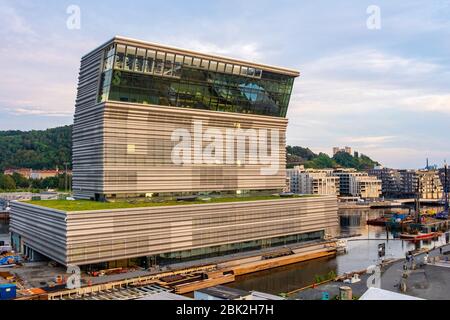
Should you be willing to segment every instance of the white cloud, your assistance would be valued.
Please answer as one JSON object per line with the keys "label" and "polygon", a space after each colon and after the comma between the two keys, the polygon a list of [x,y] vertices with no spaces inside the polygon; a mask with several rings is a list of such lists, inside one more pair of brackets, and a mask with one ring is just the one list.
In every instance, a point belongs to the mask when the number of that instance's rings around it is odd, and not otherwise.
{"label": "white cloud", "polygon": [[70,116],[74,113],[72,111],[68,112],[51,111],[47,110],[43,110],[42,108],[30,107],[25,107],[21,108],[8,108],[5,110],[11,114],[19,116],[24,115],[43,115],[53,117],[65,117]]}
{"label": "white cloud", "polygon": [[310,72],[323,74],[331,72],[354,72],[361,73],[366,76],[373,74],[377,75],[382,74],[389,74],[392,76],[406,76],[426,74],[430,74],[435,72],[441,67],[433,62],[428,62],[416,59],[385,53],[375,49],[363,48],[355,48],[351,50],[345,50],[334,55],[321,58],[311,63],[307,68]]}
{"label": "white cloud", "polygon": [[263,51],[259,47],[258,43],[250,43],[239,41],[227,44],[223,44],[219,45],[215,43],[200,40],[196,39],[182,40],[180,42],[179,38],[177,42],[180,47],[199,52],[202,52],[214,55],[225,56],[232,58],[254,61],[261,61],[263,58]]}
{"label": "white cloud", "polygon": [[307,114],[325,116],[352,115],[360,113],[367,113],[380,112],[386,109],[393,109],[418,112],[428,110],[440,112],[449,112],[448,101],[449,97],[447,88],[450,81],[450,71],[442,65],[433,62],[395,55],[373,50],[355,48],[351,51],[340,52],[334,55],[308,62],[302,70],[302,77],[297,80],[291,101],[290,116],[298,116]]}
{"label": "white cloud", "polygon": [[444,94],[440,95],[436,94],[430,94],[426,95],[421,95],[409,97],[404,98],[400,103],[411,110],[422,112],[426,111],[427,112],[437,112],[450,114],[450,94]]}
{"label": "white cloud", "polygon": [[398,137],[394,136],[366,136],[364,137],[346,137],[340,138],[341,142],[348,143],[353,143],[360,144],[358,143],[377,144],[383,144],[387,142],[392,141],[396,138]]}

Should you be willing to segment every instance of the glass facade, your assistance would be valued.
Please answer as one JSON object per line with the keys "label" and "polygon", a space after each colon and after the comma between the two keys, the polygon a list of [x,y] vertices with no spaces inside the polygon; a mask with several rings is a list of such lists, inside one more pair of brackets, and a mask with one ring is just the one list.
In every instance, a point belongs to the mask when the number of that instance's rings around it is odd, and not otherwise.
{"label": "glass facade", "polygon": [[99,102],[110,101],[118,101],[145,104],[151,104],[226,112],[230,112],[282,117],[286,115],[294,81],[294,77],[245,66],[191,56],[141,48],[119,44],[115,44],[105,50],[103,69],[99,97]]}
{"label": "glass facade", "polygon": [[172,264],[181,263],[233,254],[285,246],[289,245],[304,244],[309,242],[313,242],[324,239],[325,233],[324,231],[311,232],[278,237],[244,242],[227,244],[219,246],[188,250],[169,253],[153,256],[129,259],[119,260],[96,264],[82,266],[83,271],[103,270],[113,268],[139,266],[147,268],[153,265],[166,266]]}
{"label": "glass facade", "polygon": [[160,265],[164,265],[176,263],[181,263],[196,260],[218,257],[220,256],[234,254],[245,252],[271,248],[308,242],[312,241],[323,240],[325,235],[324,231],[318,231],[316,232],[312,232],[278,237],[274,238],[257,240],[245,242],[228,244],[220,246],[189,250],[163,254],[157,257],[156,260]]}

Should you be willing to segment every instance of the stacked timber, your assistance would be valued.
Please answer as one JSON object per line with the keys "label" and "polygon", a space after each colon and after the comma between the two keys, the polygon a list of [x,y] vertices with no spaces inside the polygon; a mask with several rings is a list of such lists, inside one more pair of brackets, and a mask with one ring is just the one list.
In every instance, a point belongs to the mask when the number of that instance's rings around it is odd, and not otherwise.
{"label": "stacked timber", "polygon": [[192,282],[178,285],[174,286],[175,294],[184,294],[188,293],[202,289],[230,283],[235,281],[235,276],[231,274],[215,273],[209,274],[207,279]]}

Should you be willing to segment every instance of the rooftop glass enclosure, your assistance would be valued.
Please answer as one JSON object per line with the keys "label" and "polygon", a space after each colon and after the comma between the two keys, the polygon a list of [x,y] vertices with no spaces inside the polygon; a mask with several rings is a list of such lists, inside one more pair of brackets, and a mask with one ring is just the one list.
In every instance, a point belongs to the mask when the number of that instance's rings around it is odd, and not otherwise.
{"label": "rooftop glass enclosure", "polygon": [[286,117],[287,110],[295,77],[259,69],[241,64],[230,64],[218,60],[200,58],[193,55],[177,54],[115,43],[105,49],[102,75],[98,102],[117,101],[208,110],[223,112],[231,112],[281,117]]}

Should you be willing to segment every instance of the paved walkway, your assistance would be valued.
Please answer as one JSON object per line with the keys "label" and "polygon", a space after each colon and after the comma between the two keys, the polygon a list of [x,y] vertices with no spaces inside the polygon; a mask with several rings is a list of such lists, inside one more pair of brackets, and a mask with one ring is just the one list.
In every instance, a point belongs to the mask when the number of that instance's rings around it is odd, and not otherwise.
{"label": "paved walkway", "polygon": [[[406,280],[406,290],[405,294],[425,299],[434,300],[450,300],[450,267],[446,263],[437,264],[423,264],[423,260],[425,256],[426,252],[415,255],[415,259],[417,266],[415,270],[408,270],[409,277]],[[352,288],[353,296],[358,298],[364,294],[367,290],[367,281],[370,275],[365,274],[360,277],[361,281],[353,284],[349,284],[341,282],[333,281],[315,288],[307,289],[292,295],[288,299],[313,300],[321,300],[324,292],[328,293],[330,300],[339,295],[339,288],[343,286],[348,286]],[[382,268],[381,284],[380,288],[400,293],[400,285],[404,271],[403,268],[406,263],[406,259],[400,259],[388,264]],[[440,255],[440,249],[429,250],[429,259]],[[445,256],[450,258],[449,254],[445,255],[446,251],[450,253],[450,244],[441,247]]]}
{"label": "paved walkway", "polygon": [[[404,265],[407,264],[405,260],[398,261],[387,268],[383,273],[381,280],[381,287],[384,289],[396,292],[400,292],[400,285],[403,279],[406,285],[406,290],[405,294],[414,296],[425,299],[436,300],[446,300],[450,299],[450,269],[442,266],[430,264],[423,264],[424,258],[426,253],[422,253],[415,256],[415,259],[417,266],[416,270],[407,270],[408,278],[404,279],[402,277],[405,272],[403,269]],[[429,252],[429,260],[440,255],[440,249],[436,249]],[[442,248],[444,253],[450,251],[450,245],[446,245]]]}

